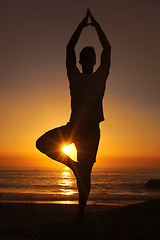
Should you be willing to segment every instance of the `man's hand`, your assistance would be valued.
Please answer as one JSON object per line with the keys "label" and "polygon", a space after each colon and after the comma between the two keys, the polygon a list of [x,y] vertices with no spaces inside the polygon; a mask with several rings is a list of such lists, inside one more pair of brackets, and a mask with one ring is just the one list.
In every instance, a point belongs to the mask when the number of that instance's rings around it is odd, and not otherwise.
{"label": "man's hand", "polygon": [[98,24],[98,23],[93,16],[90,11],[90,9],[87,10],[88,16],[89,18],[90,16],[91,23],[88,24],[95,27],[100,24]]}
{"label": "man's hand", "polygon": [[87,25],[91,25],[88,23],[89,13],[89,9],[87,9],[87,12],[85,17],[79,25],[83,28],[89,26]]}

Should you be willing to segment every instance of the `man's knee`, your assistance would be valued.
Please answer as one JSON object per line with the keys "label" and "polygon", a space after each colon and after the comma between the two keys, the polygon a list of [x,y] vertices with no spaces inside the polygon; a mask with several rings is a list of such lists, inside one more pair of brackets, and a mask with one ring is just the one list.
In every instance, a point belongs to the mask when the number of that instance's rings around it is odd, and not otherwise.
{"label": "man's knee", "polygon": [[42,148],[42,142],[41,137],[37,139],[36,143],[36,147],[40,152]]}
{"label": "man's knee", "polygon": [[87,175],[89,176],[86,176],[82,174],[78,176],[77,181],[77,187],[81,189],[86,192],[88,192],[90,190],[91,184],[90,174]]}
{"label": "man's knee", "polygon": [[39,138],[36,142],[36,147],[39,151],[56,160],[60,157],[60,150],[57,144],[56,144],[45,134]]}
{"label": "man's knee", "polygon": [[43,153],[46,153],[48,146],[46,145],[48,145],[45,136],[44,135],[42,136],[41,137],[37,139],[36,144],[36,148]]}

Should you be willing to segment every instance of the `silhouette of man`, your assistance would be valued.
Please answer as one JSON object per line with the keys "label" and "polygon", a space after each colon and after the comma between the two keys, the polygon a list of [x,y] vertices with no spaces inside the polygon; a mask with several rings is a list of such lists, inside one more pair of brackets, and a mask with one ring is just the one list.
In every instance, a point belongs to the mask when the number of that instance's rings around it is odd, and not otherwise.
{"label": "silhouette of man", "polygon": [[[104,120],[102,102],[105,90],[106,81],[109,74],[110,64],[111,47],[102,29],[91,13],[88,8],[86,15],[73,34],[67,46],[66,61],[67,74],[70,86],[71,104],[71,114],[69,122],[66,125],[49,131],[43,135],[37,140],[36,145],[39,150],[51,158],[66,165],[72,170],[76,177],[79,194],[78,224],[83,222],[84,212],[91,186],[91,181],[90,177],[92,168],[96,158],[100,136],[99,123]],[[76,66],[76,57],[74,49],[77,43],[83,29],[89,25],[95,27],[98,36],[103,49],[101,56],[101,63],[97,70],[93,73],[93,69],[96,62],[96,55],[93,47],[84,47],[80,53],[79,63],[82,67],[82,74]],[[77,150],[77,162],[74,161],[68,156],[62,152],[62,146],[63,142],[69,144],[74,143]],[[90,17],[91,23],[87,23]]]}

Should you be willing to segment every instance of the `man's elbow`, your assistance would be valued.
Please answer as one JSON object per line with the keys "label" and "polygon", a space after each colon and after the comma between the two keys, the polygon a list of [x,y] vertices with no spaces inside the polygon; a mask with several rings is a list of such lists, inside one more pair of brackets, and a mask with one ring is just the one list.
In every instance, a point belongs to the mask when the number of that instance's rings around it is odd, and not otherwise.
{"label": "man's elbow", "polygon": [[74,50],[74,48],[73,44],[72,44],[69,42],[66,47],[67,50]]}
{"label": "man's elbow", "polygon": [[109,51],[111,51],[111,46],[109,42],[104,46],[104,50]]}
{"label": "man's elbow", "polygon": [[106,46],[103,48],[102,55],[102,59],[104,57],[105,58],[109,58],[107,57],[111,55],[111,45],[110,44]]}

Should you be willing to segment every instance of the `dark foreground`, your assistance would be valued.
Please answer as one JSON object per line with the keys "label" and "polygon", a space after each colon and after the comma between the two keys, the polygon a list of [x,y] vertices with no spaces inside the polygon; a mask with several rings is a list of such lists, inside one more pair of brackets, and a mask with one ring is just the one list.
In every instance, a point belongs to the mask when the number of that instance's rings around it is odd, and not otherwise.
{"label": "dark foreground", "polygon": [[155,240],[160,239],[160,199],[154,200],[145,202],[138,204],[121,207],[105,206],[91,205],[87,206],[86,210],[85,225],[80,227],[76,226],[76,216],[77,206],[75,205],[38,204],[28,203],[2,203],[0,210],[0,240],[12,240],[10,239],[18,240],[48,240],[52,239],[57,240],[66,239],[72,240],[83,239],[102,240],[100,239],[113,240]]}

